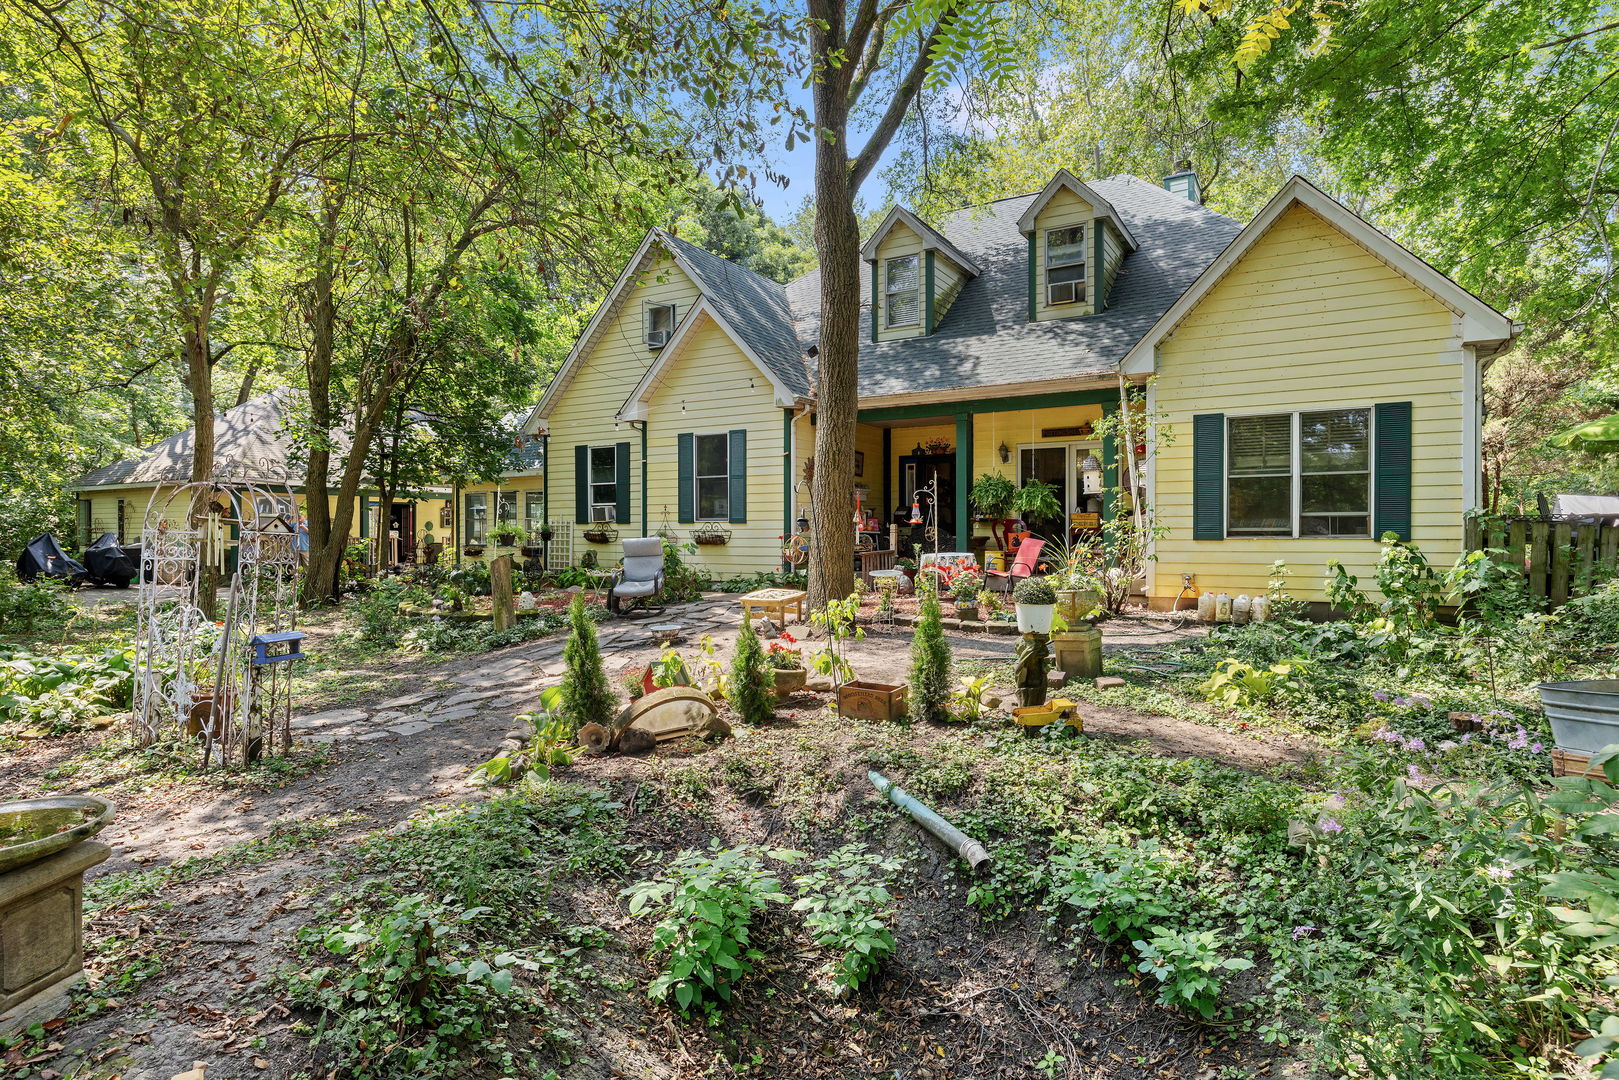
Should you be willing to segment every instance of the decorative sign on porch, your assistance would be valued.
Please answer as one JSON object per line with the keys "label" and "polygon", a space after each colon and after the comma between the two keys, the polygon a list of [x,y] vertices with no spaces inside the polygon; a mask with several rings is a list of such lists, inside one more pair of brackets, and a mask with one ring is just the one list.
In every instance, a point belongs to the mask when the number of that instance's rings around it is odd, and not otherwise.
{"label": "decorative sign on porch", "polygon": [[1041,438],[1048,439],[1087,438],[1094,434],[1094,429],[1092,423],[1086,422],[1075,426],[1047,428],[1042,429]]}
{"label": "decorative sign on porch", "polygon": [[1070,513],[1070,527],[1078,529],[1099,529],[1101,525],[1101,515],[1097,513]]}

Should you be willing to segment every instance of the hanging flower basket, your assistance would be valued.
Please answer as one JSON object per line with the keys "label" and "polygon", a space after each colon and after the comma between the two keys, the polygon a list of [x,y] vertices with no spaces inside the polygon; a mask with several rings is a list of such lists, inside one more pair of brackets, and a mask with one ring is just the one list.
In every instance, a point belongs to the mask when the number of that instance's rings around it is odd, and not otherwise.
{"label": "hanging flower basket", "polygon": [[483,555],[485,550],[484,545],[478,544],[469,544],[463,548],[463,553],[468,556],[475,557]]}
{"label": "hanging flower basket", "polygon": [[731,538],[733,532],[716,522],[710,522],[699,526],[692,531],[692,539],[696,544],[710,546],[727,544]]}
{"label": "hanging flower basket", "polygon": [[602,544],[610,543],[619,539],[619,533],[612,525],[605,526],[594,526],[583,531],[583,538],[591,543]]}

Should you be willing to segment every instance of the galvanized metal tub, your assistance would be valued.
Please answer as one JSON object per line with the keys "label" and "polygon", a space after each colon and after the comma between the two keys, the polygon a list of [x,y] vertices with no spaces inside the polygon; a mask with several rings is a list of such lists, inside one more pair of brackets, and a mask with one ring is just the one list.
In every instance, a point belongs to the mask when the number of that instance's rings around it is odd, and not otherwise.
{"label": "galvanized metal tub", "polygon": [[1593,754],[1611,745],[1619,744],[1619,678],[1543,683],[1538,687],[1543,707],[1551,727],[1555,744],[1561,749]]}

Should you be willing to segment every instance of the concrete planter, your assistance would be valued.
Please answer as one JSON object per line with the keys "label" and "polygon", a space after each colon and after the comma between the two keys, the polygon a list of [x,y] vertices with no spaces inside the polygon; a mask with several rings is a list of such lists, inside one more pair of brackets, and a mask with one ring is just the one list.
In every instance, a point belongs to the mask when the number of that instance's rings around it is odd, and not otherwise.
{"label": "concrete planter", "polygon": [[774,670],[775,691],[778,701],[804,689],[808,675],[807,671],[801,668],[793,669],[783,669],[779,668]]}

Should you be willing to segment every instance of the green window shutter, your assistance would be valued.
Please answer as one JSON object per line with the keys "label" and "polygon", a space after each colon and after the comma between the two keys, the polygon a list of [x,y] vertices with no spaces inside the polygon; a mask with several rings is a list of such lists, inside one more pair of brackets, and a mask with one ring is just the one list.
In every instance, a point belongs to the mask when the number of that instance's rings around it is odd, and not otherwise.
{"label": "green window shutter", "polygon": [[874,343],[878,340],[879,320],[879,264],[878,260],[873,260],[871,267],[871,339]]}
{"label": "green window shutter", "polygon": [[1099,313],[1106,308],[1104,225],[1104,219],[1097,218],[1092,224],[1093,249],[1094,253],[1092,260],[1092,273],[1095,283],[1091,306],[1092,313]]}
{"label": "green window shutter", "polygon": [[616,446],[616,516],[618,523],[628,523],[630,519],[630,442],[618,442]]}
{"label": "green window shutter", "polygon": [[729,432],[728,456],[729,472],[729,488],[728,493],[729,519],[730,523],[745,523],[747,519],[747,452],[746,441],[747,433],[745,429],[734,429]]}
{"label": "green window shutter", "polygon": [[678,522],[683,523],[695,522],[695,479],[694,464],[695,458],[694,437],[690,432],[677,435],[678,479]]}
{"label": "green window shutter", "polygon": [[585,445],[575,447],[576,522],[581,524],[590,522],[589,475],[589,447]]}
{"label": "green window shutter", "polygon": [[1373,538],[1380,538],[1386,532],[1395,532],[1403,542],[1412,539],[1412,478],[1413,456],[1412,448],[1413,416],[1411,402],[1376,403],[1374,411],[1374,457]]}
{"label": "green window shutter", "polygon": [[1027,266],[1028,288],[1028,321],[1035,321],[1037,316],[1037,232],[1031,232],[1028,237]]}
{"label": "green window shutter", "polygon": [[925,310],[923,330],[924,335],[928,335],[933,332],[935,320],[935,258],[933,250],[927,250],[925,254],[924,262],[925,266],[924,278],[925,300]]}
{"label": "green window shutter", "polygon": [[1225,416],[1217,414],[1197,414],[1193,418],[1193,523],[1192,536],[1194,540],[1223,540],[1225,536],[1224,522],[1225,468]]}

